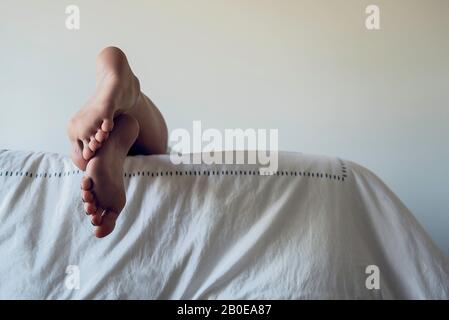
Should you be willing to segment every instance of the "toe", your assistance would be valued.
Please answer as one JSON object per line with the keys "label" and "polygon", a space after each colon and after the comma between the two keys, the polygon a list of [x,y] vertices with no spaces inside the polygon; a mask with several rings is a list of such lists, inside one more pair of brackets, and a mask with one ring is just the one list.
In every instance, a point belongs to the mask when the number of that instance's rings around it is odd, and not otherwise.
{"label": "toe", "polygon": [[94,196],[92,192],[83,190],[81,192],[83,202],[88,203],[93,203],[94,201]]}
{"label": "toe", "polygon": [[95,213],[91,215],[91,221],[92,225],[96,226],[100,226],[102,223],[102,217],[103,209],[99,208],[98,207]]}
{"label": "toe", "polygon": [[87,176],[83,176],[82,180],[81,181],[81,189],[86,191],[91,190],[93,186],[93,182],[91,178]]}
{"label": "toe", "polygon": [[97,209],[95,204],[91,202],[88,202],[84,203],[84,209],[86,214],[91,215],[95,215],[97,213]]}
{"label": "toe", "polygon": [[83,142],[84,145],[82,154],[84,159],[86,160],[86,161],[91,159],[93,157],[94,153],[89,147],[89,143],[87,142]]}
{"label": "toe", "polygon": [[95,139],[99,142],[101,143],[105,141],[108,137],[108,132],[102,131],[104,130],[99,129],[95,135]]}
{"label": "toe", "polygon": [[101,146],[101,143],[97,141],[94,137],[92,137],[89,143],[89,149],[94,152],[98,150]]}
{"label": "toe", "polygon": [[95,236],[99,238],[100,238],[104,237],[108,235],[114,230],[117,218],[118,218],[118,214],[113,211],[107,211],[102,214],[102,218],[101,225],[96,227],[95,230]]}
{"label": "toe", "polygon": [[106,131],[104,132],[108,132],[112,131],[114,124],[112,120],[113,119],[104,119],[101,126],[101,130]]}

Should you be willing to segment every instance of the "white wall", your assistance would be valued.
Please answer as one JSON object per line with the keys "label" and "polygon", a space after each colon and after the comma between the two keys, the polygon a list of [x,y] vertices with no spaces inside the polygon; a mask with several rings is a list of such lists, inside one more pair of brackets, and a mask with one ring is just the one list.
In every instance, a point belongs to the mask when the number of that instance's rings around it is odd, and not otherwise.
{"label": "white wall", "polygon": [[[280,149],[336,155],[359,162],[377,173],[399,196],[414,213],[439,246],[449,255],[449,109],[449,0],[358,0],[234,1],[230,0],[148,1],[15,1],[1,0],[0,5],[0,148],[67,152],[69,145],[64,135],[65,122],[93,90],[95,54],[106,45],[118,45],[127,53],[144,89],[161,109],[171,129],[179,127],[191,128],[192,120],[202,120],[204,127],[227,128],[280,128]],[[376,3],[381,8],[381,31],[367,31],[364,26],[365,6]],[[69,4],[79,5],[81,12],[81,31],[68,31],[65,27],[65,7]]]}

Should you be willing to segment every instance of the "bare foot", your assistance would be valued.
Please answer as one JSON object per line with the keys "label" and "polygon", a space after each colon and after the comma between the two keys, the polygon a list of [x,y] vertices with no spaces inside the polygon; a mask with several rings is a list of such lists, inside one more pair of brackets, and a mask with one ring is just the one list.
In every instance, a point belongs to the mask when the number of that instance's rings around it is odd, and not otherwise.
{"label": "bare foot", "polygon": [[125,206],[126,200],[123,177],[123,167],[124,161],[132,145],[136,139],[139,131],[139,125],[136,119],[129,115],[123,114],[115,119],[115,128],[110,134],[109,138],[97,152],[95,156],[88,162],[86,169],[86,174],[83,178],[81,184],[81,192],[86,214],[90,215],[92,224],[95,226],[95,235],[100,238],[106,236],[112,232],[119,214]]}
{"label": "bare foot", "polygon": [[72,145],[72,150],[71,157],[76,166],[85,171],[88,160],[92,158],[97,151],[107,139],[114,126],[114,118],[121,114],[129,112],[134,106],[140,95],[140,89],[139,82],[132,72],[125,55],[120,49],[113,47],[108,47],[101,52],[97,59],[97,81],[95,93],[87,102],[84,107],[73,116],[69,122],[67,128],[67,132]]}

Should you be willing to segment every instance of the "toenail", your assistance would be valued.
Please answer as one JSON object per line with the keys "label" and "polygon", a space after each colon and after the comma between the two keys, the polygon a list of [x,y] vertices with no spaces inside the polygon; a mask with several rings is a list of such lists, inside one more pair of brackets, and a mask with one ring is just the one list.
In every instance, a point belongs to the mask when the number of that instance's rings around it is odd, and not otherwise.
{"label": "toenail", "polygon": [[82,202],[85,203],[86,202],[82,197]]}
{"label": "toenail", "polygon": [[91,224],[94,226],[97,226],[92,222],[91,220]]}
{"label": "toenail", "polygon": [[90,215],[86,210],[85,213],[86,215]]}

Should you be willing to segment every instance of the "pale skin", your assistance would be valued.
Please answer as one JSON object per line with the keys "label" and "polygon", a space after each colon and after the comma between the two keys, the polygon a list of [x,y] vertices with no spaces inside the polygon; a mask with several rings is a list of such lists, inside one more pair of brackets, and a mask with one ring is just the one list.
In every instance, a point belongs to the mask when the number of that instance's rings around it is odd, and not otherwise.
{"label": "pale skin", "polygon": [[166,152],[167,144],[167,129],[166,124],[160,112],[150,99],[141,92],[139,81],[132,71],[125,55],[121,50],[115,47],[107,47],[101,51],[97,58],[96,71],[96,88],[94,94],[86,103],[70,120],[67,126],[67,133],[72,145],[71,157],[75,165],[86,173],[81,182],[81,198],[84,203],[84,209],[94,227],[94,235],[100,238],[104,237],[111,233],[114,229],[118,216],[125,206],[126,200],[123,178],[123,164],[127,155],[142,155],[161,154]]}

